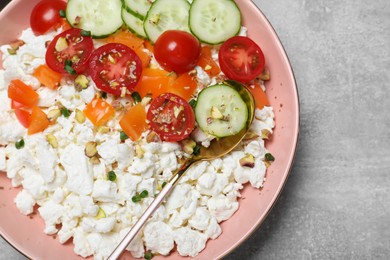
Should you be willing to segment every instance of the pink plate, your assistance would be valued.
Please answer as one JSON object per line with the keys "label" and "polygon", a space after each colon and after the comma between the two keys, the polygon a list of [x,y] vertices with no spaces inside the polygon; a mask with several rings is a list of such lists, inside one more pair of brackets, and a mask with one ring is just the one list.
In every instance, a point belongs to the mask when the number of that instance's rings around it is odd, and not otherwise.
{"label": "pink plate", "polygon": [[[243,191],[239,209],[232,218],[222,224],[223,233],[218,239],[208,241],[206,248],[201,252],[197,258],[202,259],[220,259],[234,249],[247,238],[264,220],[274,204],[282,190],[292,165],[298,138],[299,126],[299,106],[298,95],[294,76],[284,49],[271,25],[266,18],[250,0],[236,0],[243,14],[243,21],[249,32],[249,36],[260,45],[265,55],[267,65],[270,69],[272,79],[266,83],[267,93],[275,112],[276,126],[272,139],[265,145],[277,159],[268,170],[267,177],[264,187],[260,190],[255,189],[248,186]],[[11,244],[21,252],[31,259],[55,259],[59,257],[63,259],[82,259],[74,254],[72,242],[62,246],[55,236],[48,236],[43,233],[44,223],[38,215],[24,216],[19,213],[13,201],[19,189],[11,188],[10,181],[6,178],[5,173],[0,173],[0,234]],[[5,44],[17,38],[19,33],[29,25],[29,16],[33,6],[40,0],[13,0],[0,14],[0,45]],[[180,259],[177,253],[173,253],[168,259]],[[121,259],[131,259],[130,254],[126,254]],[[156,257],[152,259],[161,259],[164,257]]]}

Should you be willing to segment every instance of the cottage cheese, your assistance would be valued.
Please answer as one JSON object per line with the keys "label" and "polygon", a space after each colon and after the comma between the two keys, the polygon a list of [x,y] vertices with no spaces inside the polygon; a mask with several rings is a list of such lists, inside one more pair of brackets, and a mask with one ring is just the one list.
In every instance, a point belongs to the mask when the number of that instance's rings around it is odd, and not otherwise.
{"label": "cottage cheese", "polygon": [[[47,112],[59,101],[70,110],[78,109],[82,111],[94,97],[98,90],[91,80],[87,88],[80,92],[76,91],[71,81],[65,79],[57,90],[51,90],[39,84],[32,74],[36,67],[45,62],[45,42],[54,38],[54,33],[38,37],[34,36],[31,30],[27,28],[20,37],[26,44],[19,49],[16,55],[9,55],[7,51],[8,45],[2,46],[4,70],[0,70],[0,171],[5,171],[13,186],[23,188],[15,198],[16,206],[24,216],[32,213],[37,204],[38,212],[45,223],[44,233],[50,235],[57,234],[60,243],[64,243],[73,238],[74,252],[83,257],[93,256],[97,259],[106,258],[146,209],[163,185],[180,166],[180,159],[188,157],[182,150],[180,144],[167,142],[146,142],[147,131],[141,140],[134,142],[127,140],[121,143],[119,135],[118,117],[107,123],[110,128],[109,133],[99,133],[87,119],[84,123],[78,123],[73,112],[68,118],[59,117],[56,122],[41,133],[27,136],[26,129],[19,124],[12,109],[7,94],[8,83],[13,79],[19,79],[32,86],[40,95],[39,105]],[[166,256],[176,247],[180,255],[194,257],[205,248],[208,239],[217,239],[223,231],[218,223],[228,220],[239,207],[240,191],[245,183],[249,183],[256,188],[262,187],[266,172],[265,155],[268,151],[264,146],[264,142],[259,136],[242,143],[238,149],[222,158],[207,162],[199,162],[189,169],[172,193],[155,213],[148,223],[127,248],[134,257],[143,257],[146,250]],[[271,134],[274,126],[274,116],[272,107],[257,109],[251,131],[259,134],[266,129]],[[97,142],[98,162],[93,163],[85,154],[85,144],[91,141]],[[211,78],[200,67],[196,67],[200,88],[216,83],[216,78]],[[191,137],[207,148],[214,137],[208,136],[199,129],[195,129]],[[239,160],[247,154],[252,154],[255,159],[254,168],[240,166]],[[132,202],[133,196],[147,190],[148,196],[139,202]],[[54,149],[47,141],[47,134],[53,135],[58,140],[58,146]],[[18,150],[13,144],[21,138],[25,139],[25,147]],[[107,173],[113,169],[116,174],[116,181],[108,180]],[[136,146],[142,150],[142,154],[138,154],[135,150]],[[244,27],[239,34],[247,34]]]}

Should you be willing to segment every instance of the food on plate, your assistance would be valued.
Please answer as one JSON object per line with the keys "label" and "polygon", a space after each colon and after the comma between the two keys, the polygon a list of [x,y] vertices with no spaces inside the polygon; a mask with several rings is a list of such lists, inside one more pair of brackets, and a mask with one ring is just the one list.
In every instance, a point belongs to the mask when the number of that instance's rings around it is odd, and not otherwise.
{"label": "food on plate", "polygon": [[155,58],[161,67],[168,70],[173,71],[177,73],[184,73],[189,71],[193,69],[196,65],[201,52],[201,45],[197,38],[191,34],[187,32],[178,30],[168,30],[160,35],[155,43],[154,50],[154,54]]}
{"label": "food on plate", "polygon": [[211,44],[219,44],[238,34],[241,28],[241,12],[234,1],[226,0],[216,0],[212,1],[206,0],[194,0],[191,6],[189,16],[189,25],[191,32],[203,42]]}
{"label": "food on plate", "polygon": [[90,32],[93,37],[98,38],[103,38],[113,33],[118,30],[122,26],[123,22],[121,17],[121,13],[122,1],[120,0],[68,0],[66,8],[66,18],[69,23],[72,27],[79,28]]}
{"label": "food on plate", "polygon": [[39,35],[43,34],[47,32],[55,26],[59,24],[61,20],[61,11],[63,12],[66,7],[66,2],[59,0],[46,0],[44,1],[40,1],[34,8],[31,13],[30,18],[30,25],[32,30],[34,34]]}
{"label": "food on plate", "polygon": [[94,47],[92,39],[90,36],[86,36],[82,30],[75,28],[64,31],[59,34],[52,40],[47,48],[46,56],[46,63],[51,69],[55,71],[63,74],[67,73],[72,75],[79,74],[85,71],[88,66],[89,61]]}
{"label": "food on plate", "polygon": [[[154,255],[168,255],[175,250],[181,255],[195,257],[205,248],[208,239],[217,239],[222,233],[220,223],[229,219],[239,207],[240,191],[247,182],[256,189],[262,187],[267,168],[275,159],[265,146],[265,140],[270,139],[274,126],[274,113],[266,94],[264,81],[271,78],[260,47],[247,36],[246,28],[241,26],[241,15],[234,1],[215,1],[215,6],[204,0],[195,0],[191,3],[184,0],[129,1],[105,0],[87,1],[69,0],[67,6],[58,11],[63,15],[46,31],[38,34],[31,28],[26,28],[15,42],[1,46],[3,68],[0,72],[0,169],[11,181],[14,187],[23,187],[14,200],[21,214],[28,215],[36,211],[45,222],[44,234],[56,236],[61,244],[72,239],[75,253],[83,257],[94,256],[97,260],[107,257],[185,160],[199,153],[200,146],[207,147],[221,137],[237,134],[248,121],[248,110],[233,85],[243,83],[250,89],[256,100],[255,117],[247,135],[237,149],[221,158],[196,164],[182,178],[170,197],[163,203],[136,238],[127,248],[134,257],[150,258]],[[185,64],[164,65],[157,53],[161,51],[158,41],[173,31],[175,34],[188,36],[192,45],[190,53],[186,41],[174,42],[185,49]],[[235,23],[220,24],[220,16],[215,16],[215,24],[201,30],[197,29],[211,14],[222,14],[233,9]],[[210,32],[216,28],[222,31],[210,40]],[[162,59],[169,59],[171,55],[165,53]],[[42,0],[37,6],[48,1]]]}
{"label": "food on plate", "polygon": [[142,70],[142,62],[135,52],[129,47],[120,43],[109,43],[100,47],[93,52],[90,60],[89,61],[89,74],[98,88],[108,93],[116,95],[125,95],[129,91],[133,91],[140,78]]}
{"label": "food on plate", "polygon": [[247,37],[239,36],[234,36],[223,43],[219,49],[218,58],[221,69],[228,78],[242,82],[249,82],[253,80],[257,77],[263,72],[265,64],[265,60],[264,55],[261,49],[254,41]]}
{"label": "food on plate", "polygon": [[240,132],[247,124],[249,111],[245,102],[238,91],[232,86],[234,82],[230,83],[226,81],[225,82],[210,86],[201,90],[198,96],[195,108],[196,121],[197,121],[199,127],[207,134],[218,137],[222,137],[234,135]]}

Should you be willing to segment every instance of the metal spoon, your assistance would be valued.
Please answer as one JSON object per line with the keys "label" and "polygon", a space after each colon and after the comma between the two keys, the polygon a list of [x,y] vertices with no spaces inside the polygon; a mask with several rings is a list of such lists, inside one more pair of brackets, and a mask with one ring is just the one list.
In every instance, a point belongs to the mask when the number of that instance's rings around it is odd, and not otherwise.
{"label": "metal spoon", "polygon": [[225,81],[226,84],[229,85],[238,91],[246,104],[248,109],[248,120],[245,128],[235,135],[221,138],[217,140],[213,140],[208,148],[201,147],[199,155],[193,157],[187,160],[177,172],[173,176],[169,182],[165,185],[161,191],[155,198],[137,222],[118,245],[107,259],[109,260],[118,259],[121,254],[130,243],[145,224],[149,218],[159,206],[162,202],[170,193],[190,166],[197,162],[205,160],[210,160],[224,156],[235,148],[242,140],[246,134],[253,120],[254,114],[255,104],[253,96],[246,87],[239,83],[234,81]]}

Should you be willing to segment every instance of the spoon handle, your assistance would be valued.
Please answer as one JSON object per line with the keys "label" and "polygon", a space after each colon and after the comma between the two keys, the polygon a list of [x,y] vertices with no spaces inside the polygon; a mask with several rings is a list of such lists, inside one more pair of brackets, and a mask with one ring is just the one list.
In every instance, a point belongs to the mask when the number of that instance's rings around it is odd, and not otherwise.
{"label": "spoon handle", "polygon": [[177,172],[163,188],[155,198],[136,223],[126,235],[106,260],[114,260],[118,259],[127,246],[128,246],[138,233],[145,224],[149,218],[156,210],[162,202],[170,193],[176,185],[182,176],[193,162],[186,162]]}

